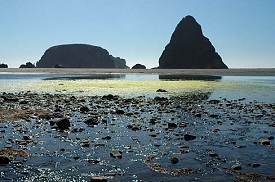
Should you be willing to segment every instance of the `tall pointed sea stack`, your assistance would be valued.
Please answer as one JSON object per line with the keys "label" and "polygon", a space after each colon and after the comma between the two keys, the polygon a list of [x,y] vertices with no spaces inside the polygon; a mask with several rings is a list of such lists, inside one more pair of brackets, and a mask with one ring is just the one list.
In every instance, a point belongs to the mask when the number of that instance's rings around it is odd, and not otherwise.
{"label": "tall pointed sea stack", "polygon": [[192,16],[187,16],[182,19],[176,28],[172,35],[171,39],[169,43],[165,48],[159,60],[159,68],[162,69],[229,69],[223,62],[221,58],[211,43],[208,38],[203,35],[201,27]]}

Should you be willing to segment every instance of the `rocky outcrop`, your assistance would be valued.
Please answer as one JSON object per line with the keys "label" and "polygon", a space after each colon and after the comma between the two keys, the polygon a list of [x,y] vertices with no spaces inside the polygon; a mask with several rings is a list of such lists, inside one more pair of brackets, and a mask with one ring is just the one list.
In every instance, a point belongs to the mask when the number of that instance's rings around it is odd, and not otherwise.
{"label": "rocky outcrop", "polygon": [[192,16],[187,16],[182,19],[176,28],[172,35],[171,39],[169,43],[165,48],[159,60],[159,68],[164,69],[226,69],[228,68],[223,62],[221,58],[217,52],[216,52],[214,47],[211,43],[208,38],[203,35],[201,27],[197,22]]}
{"label": "rocky outcrop", "polygon": [[0,63],[0,68],[8,68],[8,65],[3,63],[1,65]]}
{"label": "rocky outcrop", "polygon": [[115,65],[114,61],[110,56],[108,51],[100,47],[86,44],[68,44],[66,45],[62,45],[54,46],[45,51],[44,55],[41,58],[37,63],[36,66],[39,68],[49,68],[53,67],[57,65],[61,65],[66,68],[116,68]]}
{"label": "rocky outcrop", "polygon": [[137,64],[133,66],[132,69],[146,69],[146,66],[141,64]]}
{"label": "rocky outcrop", "polygon": [[113,61],[114,61],[115,67],[115,68],[120,69],[129,69],[129,68],[126,64],[126,60],[119,57],[113,57],[111,54],[110,56]]}
{"label": "rocky outcrop", "polygon": [[20,68],[35,68],[35,65],[30,62],[28,62],[25,64],[20,65],[19,69]]}

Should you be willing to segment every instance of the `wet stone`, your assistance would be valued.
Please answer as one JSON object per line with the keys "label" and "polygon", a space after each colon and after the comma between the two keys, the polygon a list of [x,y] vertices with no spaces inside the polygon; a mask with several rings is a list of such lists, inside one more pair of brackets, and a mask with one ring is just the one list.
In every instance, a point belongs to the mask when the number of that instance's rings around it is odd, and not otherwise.
{"label": "wet stone", "polygon": [[11,161],[8,157],[1,155],[0,156],[0,165],[5,165],[9,164],[10,160]]}
{"label": "wet stone", "polygon": [[209,155],[211,157],[218,157],[218,154],[214,152],[210,152]]}
{"label": "wet stone", "polygon": [[168,123],[168,129],[174,129],[178,127],[177,124],[173,123]]}
{"label": "wet stone", "polygon": [[274,140],[274,136],[268,136],[267,139],[270,140]]}
{"label": "wet stone", "polygon": [[173,164],[177,164],[179,161],[179,159],[175,157],[171,157],[173,158],[170,158],[171,163]]}
{"label": "wet stone", "polygon": [[270,140],[266,139],[262,139],[258,142],[262,145],[270,145]]}
{"label": "wet stone", "polygon": [[233,170],[242,170],[242,169],[241,165],[234,165],[230,168]]}
{"label": "wet stone", "polygon": [[113,150],[110,154],[111,157],[116,158],[122,158],[122,152],[118,150]]}
{"label": "wet stone", "polygon": [[184,137],[185,140],[188,141],[196,139],[196,136],[194,135],[189,134],[185,134]]}
{"label": "wet stone", "polygon": [[167,92],[167,91],[163,89],[159,89],[155,92]]}
{"label": "wet stone", "polygon": [[86,106],[82,106],[81,108],[80,106],[80,112],[84,113],[85,112],[89,112],[90,109]]}
{"label": "wet stone", "polygon": [[70,120],[66,118],[64,118],[56,122],[56,124],[58,128],[58,129],[63,130],[69,129],[70,125]]}

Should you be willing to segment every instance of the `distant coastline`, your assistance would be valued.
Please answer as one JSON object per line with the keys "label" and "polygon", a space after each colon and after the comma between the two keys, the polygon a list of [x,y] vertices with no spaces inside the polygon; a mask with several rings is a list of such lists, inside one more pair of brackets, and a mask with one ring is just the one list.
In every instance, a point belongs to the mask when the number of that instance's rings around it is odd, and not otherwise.
{"label": "distant coastline", "polygon": [[275,68],[251,68],[229,69],[141,69],[143,70],[135,69],[101,69],[79,68],[1,68],[0,71],[1,74],[6,73],[27,73],[50,74],[95,74],[114,73],[137,74],[181,74],[208,75],[275,75]]}

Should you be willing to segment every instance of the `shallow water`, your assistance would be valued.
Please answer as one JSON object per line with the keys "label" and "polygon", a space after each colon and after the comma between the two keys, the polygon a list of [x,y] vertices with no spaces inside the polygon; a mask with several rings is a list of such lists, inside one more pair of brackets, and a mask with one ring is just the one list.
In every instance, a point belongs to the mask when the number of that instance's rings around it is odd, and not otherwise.
{"label": "shallow water", "polygon": [[43,74],[0,74],[0,83],[2,92],[12,92],[29,91],[41,93],[67,93],[79,95],[95,95],[116,94],[124,96],[136,96],[140,95],[151,96],[156,96],[156,90],[161,89],[167,90],[169,94],[180,94],[187,91],[196,91],[200,90],[204,91],[208,91],[212,93],[209,99],[225,98],[235,100],[233,99],[245,98],[250,101],[256,100],[270,103],[275,101],[275,76],[255,76],[251,75],[247,76],[223,76],[219,79],[209,81],[209,79],[203,80],[193,79],[170,79],[160,80],[158,74],[104,74],[82,75]]}
{"label": "shallow water", "polygon": [[[270,140],[270,145],[260,145],[258,141],[269,136],[275,136],[274,127],[269,126],[269,123],[275,122],[274,112],[275,92],[275,76],[224,76],[220,79],[212,81],[198,80],[159,80],[159,75],[129,74],[111,77],[104,75],[104,80],[93,76],[87,79],[87,75],[17,74],[0,75],[1,92],[13,92],[22,99],[34,99],[31,104],[23,105],[16,103],[6,106],[3,102],[1,107],[26,109],[31,108],[37,108],[55,110],[57,106],[63,109],[63,115],[70,118],[72,126],[69,131],[61,132],[50,126],[49,121],[42,119],[35,115],[17,122],[6,122],[0,123],[0,150],[10,143],[14,148],[21,147],[27,150],[31,157],[16,157],[16,161],[9,165],[0,167],[0,180],[5,181],[89,181],[93,175],[106,175],[110,177],[115,176],[111,181],[236,181],[238,176],[254,179],[250,175],[254,173],[268,175],[274,175],[275,170],[274,140]],[[151,168],[144,162],[149,156],[153,156],[150,162],[159,164],[165,169],[178,169],[182,168],[201,169],[201,173],[181,174],[172,174],[158,171]],[[200,92],[207,93],[201,100],[190,103],[184,98],[173,99],[174,96],[181,96],[187,92],[195,93]],[[88,127],[83,121],[89,117],[96,114],[100,120],[106,119],[108,124],[101,122],[93,127]],[[116,94],[122,96],[121,100],[102,101],[100,97],[92,97],[96,95],[102,96],[109,94]],[[16,140],[21,139],[26,135],[32,136],[32,141],[25,146],[17,145]],[[242,165],[241,174],[229,174],[231,166],[237,164]],[[119,149],[122,153],[122,159],[117,159],[110,157],[110,152],[114,149]],[[172,99],[169,104],[153,101],[155,96],[167,97]],[[168,123],[174,123],[179,124],[185,121],[189,126],[168,129]],[[91,113],[79,113],[79,108],[84,105],[89,106]],[[128,113],[136,113],[132,116],[115,114],[117,109],[122,109]],[[183,139],[185,134],[195,134],[197,139],[189,141]],[[130,124],[141,126],[138,132],[126,127]],[[81,141],[89,140],[90,147],[81,147]],[[180,161],[176,164],[171,164],[170,157],[176,157]],[[76,101],[71,99],[72,94],[81,98]],[[209,156],[210,151],[217,153],[218,157]],[[157,118],[155,125],[148,122],[153,118]],[[155,91],[161,88],[169,91],[161,93]],[[40,93],[42,96],[32,95],[27,93]],[[254,163],[262,165],[259,167],[251,167]],[[218,99],[219,103],[210,103],[214,99]],[[111,136],[110,140],[102,139],[107,136]],[[196,117],[195,113],[201,113],[201,117]],[[57,95],[49,95],[44,93],[59,94]],[[90,161],[98,161],[97,165]],[[133,100],[126,100],[135,96]],[[262,177],[258,180],[267,180]]]}

